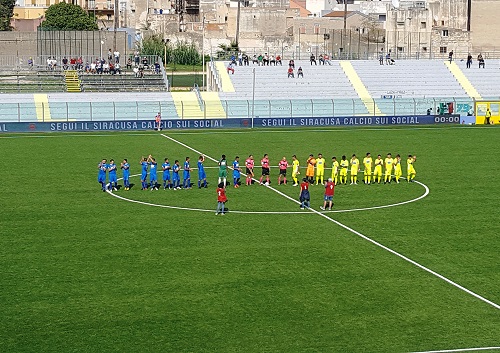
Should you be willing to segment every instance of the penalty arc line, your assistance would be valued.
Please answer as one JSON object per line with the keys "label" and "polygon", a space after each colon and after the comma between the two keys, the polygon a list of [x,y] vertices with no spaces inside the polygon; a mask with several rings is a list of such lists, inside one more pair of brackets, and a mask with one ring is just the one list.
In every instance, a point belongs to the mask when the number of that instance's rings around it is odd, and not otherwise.
{"label": "penalty arc line", "polygon": [[413,353],[443,353],[462,352],[480,351],[487,350],[500,350],[500,347],[479,347],[475,348],[466,348],[458,349],[440,350],[428,351],[414,352],[410,352]]}
{"label": "penalty arc line", "polygon": [[[495,303],[455,282],[440,274],[434,271],[398,252],[370,238],[342,223],[316,210],[309,208],[310,211],[332,222],[367,241],[410,263],[419,268],[435,276],[457,288],[482,301],[500,310],[500,305]],[[219,162],[212,157],[206,155],[190,146],[187,145],[165,134],[160,135],[194,152],[205,156],[215,162]],[[266,184],[267,188],[297,204],[301,204],[298,201],[276,189]]]}

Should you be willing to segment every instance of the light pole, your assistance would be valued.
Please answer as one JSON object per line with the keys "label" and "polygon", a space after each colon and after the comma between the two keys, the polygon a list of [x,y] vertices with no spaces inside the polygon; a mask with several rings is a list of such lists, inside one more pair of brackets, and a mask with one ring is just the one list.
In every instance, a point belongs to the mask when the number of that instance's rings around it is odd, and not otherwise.
{"label": "light pole", "polygon": [[101,61],[103,57],[102,48],[104,43],[105,42],[101,40],[100,45],[100,59]]}
{"label": "light pole", "polygon": [[205,59],[204,48],[205,30],[205,15],[203,15],[202,22],[202,54],[201,52],[202,58],[202,90],[206,90],[205,87]]}

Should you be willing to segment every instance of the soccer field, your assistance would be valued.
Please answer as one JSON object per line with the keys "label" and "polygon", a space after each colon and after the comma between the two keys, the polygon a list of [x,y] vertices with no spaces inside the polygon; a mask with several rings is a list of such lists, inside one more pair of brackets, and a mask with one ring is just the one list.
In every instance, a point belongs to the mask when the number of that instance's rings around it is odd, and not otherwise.
{"label": "soccer field", "polygon": [[[498,127],[426,127],[220,131],[0,135],[2,196],[0,200],[0,352],[417,352],[467,349],[500,347],[500,240],[498,168]],[[200,152],[217,160],[224,153],[230,163],[237,154],[243,167],[245,158],[253,153],[257,165],[265,152],[271,159],[271,187],[255,185],[227,189],[229,213],[215,217],[217,171],[215,162],[207,159],[208,189],[140,191],[140,176],[131,177],[132,188],[108,194],[101,191],[97,179],[97,164],[103,158],[130,161],[132,176],[140,173],[139,159],[152,153],[160,166],[164,158],[184,160],[188,155],[194,168]],[[401,153],[404,177],[408,153],[418,155],[416,183],[363,185],[360,172],[358,184],[336,186],[333,212],[321,212],[323,186],[311,186],[312,210],[299,210],[297,186],[277,185],[279,159],[297,154],[304,177],[307,155],[323,153],[329,167],[331,157],[356,154],[361,162],[367,151],[375,156]],[[193,170],[192,181],[197,182],[197,173]]]}

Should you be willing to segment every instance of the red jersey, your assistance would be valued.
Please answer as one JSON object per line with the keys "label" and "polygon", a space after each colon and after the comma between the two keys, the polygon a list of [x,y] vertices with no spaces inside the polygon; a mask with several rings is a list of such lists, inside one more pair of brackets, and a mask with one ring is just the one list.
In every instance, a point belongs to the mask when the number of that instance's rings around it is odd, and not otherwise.
{"label": "red jersey", "polygon": [[226,193],[224,188],[218,188],[216,189],[218,197],[218,202],[226,202],[227,200]]}
{"label": "red jersey", "polygon": [[161,116],[159,113],[156,117],[155,115],[155,120],[158,124],[161,120]]}
{"label": "red jersey", "polygon": [[287,161],[281,160],[279,163],[279,169],[281,170],[285,170],[288,166],[289,168],[289,165]]}
{"label": "red jersey", "polygon": [[301,189],[301,193],[304,190],[308,190],[309,186],[309,183],[307,182],[302,182],[300,185]]}
{"label": "red jersey", "polygon": [[334,194],[335,184],[332,182],[327,182],[325,186],[325,196],[333,196]]}
{"label": "red jersey", "polygon": [[261,164],[263,168],[269,168],[269,160],[268,158],[264,158],[261,160]]}
{"label": "red jersey", "polygon": [[249,158],[247,160],[246,158],[245,164],[248,169],[250,169],[254,168],[254,160]]}

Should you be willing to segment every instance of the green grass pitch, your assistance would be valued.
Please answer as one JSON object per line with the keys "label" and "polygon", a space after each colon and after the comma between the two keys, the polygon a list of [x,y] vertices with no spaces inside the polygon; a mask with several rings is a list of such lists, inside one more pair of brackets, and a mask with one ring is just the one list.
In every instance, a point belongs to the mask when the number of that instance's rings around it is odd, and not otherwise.
{"label": "green grass pitch", "polygon": [[[0,207],[0,352],[407,352],[500,346],[500,310],[312,212],[273,214],[228,213],[224,216],[214,216],[216,169],[207,169],[209,189],[141,191],[139,177],[130,179],[136,185],[129,191],[120,190],[115,194],[149,203],[211,210],[204,212],[153,207],[121,200],[100,191],[97,181],[97,164],[102,158],[129,159],[132,174],[140,173],[139,158],[152,153],[160,164],[164,157],[182,160],[188,155],[195,167],[198,154],[154,132],[134,133],[0,135],[1,200]],[[267,152],[275,166],[281,157],[296,154],[303,166],[309,153],[323,153],[329,163],[331,156],[356,153],[361,160],[366,152],[402,154],[404,174],[407,154],[417,154],[417,180],[430,187],[430,195],[416,202],[389,208],[326,214],[331,218],[396,251],[495,303],[500,305],[500,241],[498,165],[499,128],[463,127],[412,128],[245,131],[166,132],[169,136],[212,157],[240,155],[241,164],[251,152],[257,161]],[[391,204],[416,198],[426,191],[420,184],[337,186],[334,209],[351,209]],[[299,205],[263,186],[228,188],[229,210],[299,212]],[[277,167],[271,169],[272,186],[297,200],[298,188],[276,185]],[[315,185],[312,189],[312,207],[318,210],[322,202],[322,188]],[[206,166],[216,166],[207,159]]]}

